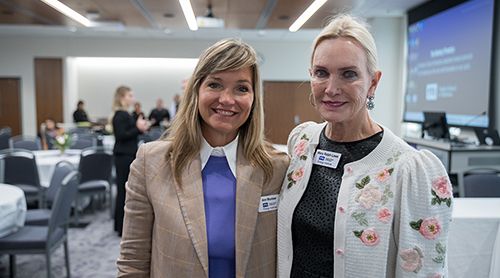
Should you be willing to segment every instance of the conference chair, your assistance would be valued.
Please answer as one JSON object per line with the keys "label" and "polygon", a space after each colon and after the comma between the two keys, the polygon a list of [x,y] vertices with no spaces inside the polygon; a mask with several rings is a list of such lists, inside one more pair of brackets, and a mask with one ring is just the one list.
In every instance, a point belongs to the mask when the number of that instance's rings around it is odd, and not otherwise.
{"label": "conference chair", "polygon": [[11,137],[12,132],[11,128],[6,126],[1,129],[0,130],[0,150],[9,148],[9,140]]}
{"label": "conference chair", "polygon": [[465,173],[464,178],[464,187],[465,197],[500,197],[500,179],[499,172],[493,169],[477,169],[470,172]]}
{"label": "conference chair", "polygon": [[40,185],[38,170],[35,157],[31,151],[23,149],[7,149],[0,151],[0,160],[3,161],[2,178],[1,182],[17,186],[23,190],[27,201],[38,200],[38,207],[43,208],[44,206],[45,188]]}
{"label": "conference chair", "polygon": [[79,166],[79,172],[81,176],[80,184],[78,186],[77,196],[75,201],[76,205],[74,222],[77,227],[79,224],[79,209],[82,205],[82,201],[85,196],[90,196],[92,199],[95,195],[108,193],[110,214],[112,210],[112,199],[110,179],[111,179],[112,167],[113,160],[112,152],[101,147],[93,147],[82,150]]}
{"label": "conference chair", "polygon": [[149,132],[149,134],[151,137],[153,141],[159,139],[165,130],[164,128],[160,127],[153,127]]}
{"label": "conference chair", "polygon": [[92,147],[97,146],[97,136],[91,134],[79,133],[81,134],[75,133],[71,136],[73,136],[72,140],[73,142],[71,146],[70,145],[70,149],[81,149],[81,150]]}
{"label": "conference chair", "polygon": [[56,164],[49,186],[46,191],[45,200],[46,201],[45,208],[39,209],[31,209],[27,211],[26,216],[25,225],[47,225],[53,213],[55,198],[60,188],[65,177],[71,172],[76,170],[70,162],[66,161],[61,161]]}
{"label": "conference chair", "polygon": [[13,278],[16,274],[16,255],[27,254],[45,254],[46,258],[47,278],[51,278],[51,254],[62,244],[64,244],[64,248],[67,277],[70,277],[70,268],[68,246],[68,238],[67,234],[72,201],[76,194],[78,183],[78,171],[72,171],[65,176],[55,197],[54,203],[53,212],[47,226],[25,226],[21,228],[16,232],[1,238],[0,239],[0,254],[10,254],[10,276]]}
{"label": "conference chair", "polygon": [[9,140],[9,144],[10,148],[24,149],[32,151],[38,150],[42,150],[41,140],[40,138],[36,136],[24,135],[19,135],[17,136],[11,137]]}

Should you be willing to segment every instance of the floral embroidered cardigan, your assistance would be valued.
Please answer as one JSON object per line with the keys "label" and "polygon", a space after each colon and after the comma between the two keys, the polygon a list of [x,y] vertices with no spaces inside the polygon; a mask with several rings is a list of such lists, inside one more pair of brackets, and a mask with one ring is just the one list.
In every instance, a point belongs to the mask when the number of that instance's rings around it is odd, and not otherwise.
{"label": "floral embroidered cardigan", "polygon": [[[334,233],[334,277],[434,277],[448,277],[446,251],[452,212],[452,187],[442,163],[431,153],[425,150],[417,151],[392,133],[389,129],[383,127],[384,134],[380,144],[368,155],[362,159],[345,165],[336,210]],[[306,188],[312,168],[312,161],[319,139],[320,132],[326,123],[320,124],[310,122],[299,125],[291,133],[288,140],[288,152],[292,159],[281,192],[278,214],[278,278],[289,278],[293,257],[291,226],[293,213]]]}

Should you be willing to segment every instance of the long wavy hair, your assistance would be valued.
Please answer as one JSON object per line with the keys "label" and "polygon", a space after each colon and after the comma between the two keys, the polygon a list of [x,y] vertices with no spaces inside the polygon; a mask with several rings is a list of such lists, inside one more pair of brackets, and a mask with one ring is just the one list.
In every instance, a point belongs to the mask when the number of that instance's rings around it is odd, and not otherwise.
{"label": "long wavy hair", "polygon": [[123,104],[122,100],[125,95],[132,90],[130,88],[126,86],[119,86],[116,90],[113,100],[112,111],[108,118],[108,123],[112,128],[112,120],[114,116],[117,111],[122,110],[126,111],[128,109]]}
{"label": "long wavy hair", "polygon": [[181,171],[200,153],[203,135],[201,127],[202,119],[199,112],[199,89],[201,84],[208,75],[250,67],[252,72],[254,99],[248,119],[239,129],[239,144],[243,146],[243,154],[252,166],[260,167],[265,172],[265,182],[272,177],[273,171],[271,154],[273,149],[269,143],[264,140],[263,129],[263,106],[261,85],[257,55],[253,48],[239,39],[223,39],[205,50],[201,55],[197,65],[187,85],[175,119],[172,124],[167,140],[172,142],[172,150],[169,154],[173,169],[175,181],[182,186]]}

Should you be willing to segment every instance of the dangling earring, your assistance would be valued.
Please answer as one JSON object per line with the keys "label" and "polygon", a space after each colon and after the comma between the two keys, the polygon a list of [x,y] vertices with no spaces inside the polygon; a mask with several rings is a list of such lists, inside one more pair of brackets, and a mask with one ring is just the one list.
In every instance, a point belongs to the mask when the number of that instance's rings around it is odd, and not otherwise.
{"label": "dangling earring", "polygon": [[314,107],[316,107],[316,105],[312,102],[312,98],[313,94],[311,91],[311,94],[309,96],[309,100],[310,104]]}
{"label": "dangling earring", "polygon": [[368,110],[373,110],[375,106],[375,105],[373,101],[375,97],[374,95],[370,95],[368,98],[369,101],[368,101],[366,105]]}

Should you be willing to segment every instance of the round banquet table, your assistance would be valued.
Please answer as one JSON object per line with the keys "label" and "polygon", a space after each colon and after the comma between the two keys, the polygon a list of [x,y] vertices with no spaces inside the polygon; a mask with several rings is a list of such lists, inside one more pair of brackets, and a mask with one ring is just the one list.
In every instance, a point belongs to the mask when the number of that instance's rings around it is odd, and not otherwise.
{"label": "round banquet table", "polygon": [[40,184],[45,187],[49,187],[52,176],[55,169],[55,165],[59,162],[65,160],[71,163],[77,171],[79,165],[80,157],[82,150],[76,149],[67,149],[64,154],[61,154],[59,150],[47,150],[33,151],[35,156],[38,169]]}
{"label": "round banquet table", "polygon": [[22,189],[16,186],[0,183],[0,237],[2,237],[15,232],[20,228],[24,226],[25,222],[27,207],[25,198],[24,193]]}

